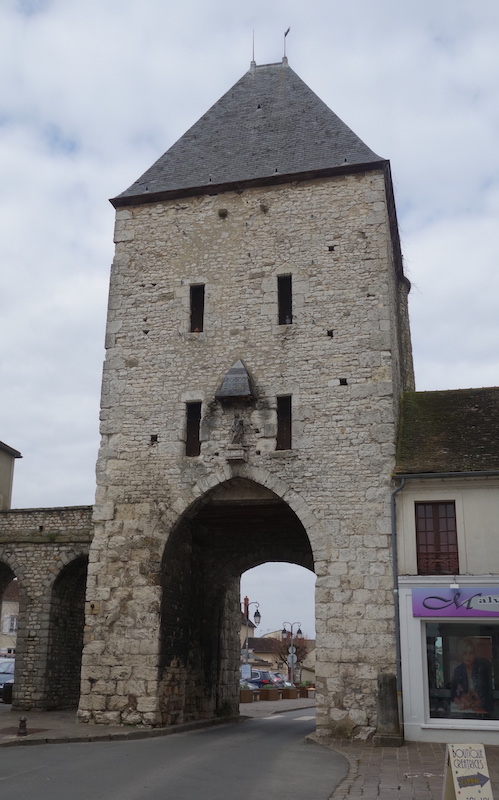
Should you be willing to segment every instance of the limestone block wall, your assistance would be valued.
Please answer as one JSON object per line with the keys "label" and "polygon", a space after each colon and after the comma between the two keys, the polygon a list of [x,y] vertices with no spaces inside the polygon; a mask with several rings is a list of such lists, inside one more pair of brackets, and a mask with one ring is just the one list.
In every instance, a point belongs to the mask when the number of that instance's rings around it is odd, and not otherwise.
{"label": "limestone block wall", "polygon": [[37,543],[55,541],[90,541],[93,535],[92,516],[92,506],[72,506],[66,507],[23,509],[12,509],[0,512],[0,542],[17,542],[21,541]]}
{"label": "limestone block wall", "polygon": [[[108,722],[138,720],[157,725],[165,711],[159,709],[160,633],[163,552],[174,527],[215,486],[238,476],[269,488],[293,510],[310,538],[316,571],[318,722],[320,731],[344,734],[374,725],[377,673],[394,670],[394,637],[390,552],[390,478],[394,460],[399,391],[412,377],[410,354],[400,331],[406,330],[406,284],[396,272],[383,172],[375,172],[136,206],[116,212],[116,254],[112,268],[101,407],[102,442],[97,466],[96,529],[90,557],[80,719]],[[236,407],[216,402],[215,395],[226,372],[240,358],[254,381],[254,402]],[[185,456],[186,402],[202,402],[201,455]],[[277,396],[292,395],[292,450],[276,450]],[[293,320],[291,325],[277,324],[277,276],[292,275]],[[203,332],[189,332],[189,286],[205,285],[205,318]],[[240,457],[233,459],[231,429],[236,411],[244,419]]]}
{"label": "limestone block wall", "polygon": [[92,532],[91,507],[80,507],[0,511],[0,593],[14,576],[19,581],[19,609],[14,692],[14,706],[19,709],[73,708],[77,705],[84,616],[83,607],[86,577],[86,566]]}

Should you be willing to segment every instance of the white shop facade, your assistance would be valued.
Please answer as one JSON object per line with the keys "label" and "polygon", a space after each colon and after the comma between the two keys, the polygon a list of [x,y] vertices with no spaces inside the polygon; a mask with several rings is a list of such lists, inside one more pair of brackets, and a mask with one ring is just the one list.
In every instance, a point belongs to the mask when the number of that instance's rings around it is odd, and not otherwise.
{"label": "white shop facade", "polygon": [[404,731],[406,741],[458,742],[476,741],[486,744],[499,744],[499,575],[477,576],[461,575],[451,578],[440,576],[429,579],[413,576],[399,578],[400,616],[400,638]]}

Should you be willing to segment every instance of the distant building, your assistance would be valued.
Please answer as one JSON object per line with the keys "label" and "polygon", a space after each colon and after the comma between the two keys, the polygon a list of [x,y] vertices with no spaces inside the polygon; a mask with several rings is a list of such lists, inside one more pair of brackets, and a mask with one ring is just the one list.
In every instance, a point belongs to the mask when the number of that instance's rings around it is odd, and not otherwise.
{"label": "distant building", "polygon": [[407,393],[403,399],[396,472],[396,557],[400,603],[401,669],[405,738],[412,740],[497,743],[499,718],[499,388]]}
{"label": "distant building", "polygon": [[13,480],[15,459],[22,457],[20,452],[0,441],[0,510],[6,510],[10,508],[12,491]]}
{"label": "distant building", "polygon": [[[16,651],[17,632],[19,608],[19,588],[17,580],[12,580],[0,596],[0,655],[13,655]],[[0,441],[0,511],[10,510],[15,460],[22,457],[20,452]],[[4,568],[0,563],[0,574]]]}
{"label": "distant building", "polygon": [[0,600],[0,656],[9,655],[15,655],[16,649],[18,621],[19,607],[19,587],[18,580],[14,579],[9,583]]}

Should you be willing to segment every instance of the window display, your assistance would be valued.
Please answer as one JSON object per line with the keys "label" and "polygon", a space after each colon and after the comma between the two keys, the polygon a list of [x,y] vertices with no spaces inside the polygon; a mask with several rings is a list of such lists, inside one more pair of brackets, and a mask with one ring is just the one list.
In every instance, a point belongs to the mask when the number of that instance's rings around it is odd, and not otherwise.
{"label": "window display", "polygon": [[426,623],[426,631],[430,712],[431,718],[472,719],[499,719],[499,625],[449,622]]}

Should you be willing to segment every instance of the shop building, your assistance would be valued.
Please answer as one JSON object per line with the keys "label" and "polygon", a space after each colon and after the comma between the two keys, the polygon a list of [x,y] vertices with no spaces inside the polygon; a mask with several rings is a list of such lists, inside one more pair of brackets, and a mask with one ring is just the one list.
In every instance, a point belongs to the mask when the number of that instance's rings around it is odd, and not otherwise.
{"label": "shop building", "polygon": [[404,730],[406,740],[498,743],[499,720],[499,387],[467,390],[409,393],[404,396],[399,443],[395,502],[400,624],[400,645]]}

